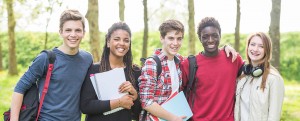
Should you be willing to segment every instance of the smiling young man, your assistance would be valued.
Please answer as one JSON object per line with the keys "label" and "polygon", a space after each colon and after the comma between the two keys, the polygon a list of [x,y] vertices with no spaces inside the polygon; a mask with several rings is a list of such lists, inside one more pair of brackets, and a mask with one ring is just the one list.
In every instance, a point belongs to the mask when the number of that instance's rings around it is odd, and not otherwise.
{"label": "smiling young man", "polygon": [[[221,121],[234,121],[234,117],[233,113],[235,92],[236,84],[236,80],[238,73],[239,68],[243,65],[243,61],[239,55],[236,60],[237,61],[232,62],[231,57],[228,58],[224,50],[221,50],[218,48],[221,37],[221,30],[220,26],[218,22],[215,18],[210,17],[206,17],[199,22],[197,33],[204,50],[197,55],[196,56],[196,61],[198,68],[195,76],[193,90],[188,101],[192,109],[193,115],[192,120],[197,121],[212,121],[216,120]],[[182,67],[183,89],[187,86],[188,82],[189,70],[189,63],[187,59],[182,62]]]}
{"label": "smiling young man", "polygon": [[[79,108],[80,90],[82,84],[84,80],[86,74],[89,67],[92,63],[92,58],[91,54],[85,51],[79,49],[80,44],[83,37],[85,33],[85,29],[84,16],[80,14],[78,10],[65,10],[61,15],[59,29],[59,33],[63,40],[62,44],[59,47],[52,49],[56,56],[56,61],[55,61],[48,92],[45,97],[43,105],[40,112],[39,121],[81,121],[81,112]],[[20,79],[16,86],[12,97],[11,110],[11,121],[18,121],[19,115],[20,110],[23,99],[24,94],[31,86],[37,82],[39,89],[41,95],[45,79],[47,71],[48,62],[48,58],[46,53],[42,53],[36,57],[32,63],[29,68]]]}
{"label": "smiling young man", "polygon": [[[162,49],[155,50],[154,55],[158,56],[161,62],[162,69],[161,74],[157,77],[157,67],[156,69],[157,64],[153,58],[146,59],[144,66],[142,68],[142,73],[138,80],[139,82],[139,89],[140,99],[143,107],[147,112],[147,116],[145,117],[146,121],[150,121],[150,115],[152,115],[170,121],[181,121],[185,116],[178,117],[163,109],[160,105],[167,100],[168,97],[173,93],[178,91],[180,86],[182,82],[182,78],[181,71],[178,64],[182,61],[182,57],[178,53],[182,43],[184,35],[184,26],[180,21],[176,20],[167,20],[161,24],[159,28],[160,34],[160,41],[162,45]],[[142,111],[140,117],[141,120],[143,117],[144,111]]]}

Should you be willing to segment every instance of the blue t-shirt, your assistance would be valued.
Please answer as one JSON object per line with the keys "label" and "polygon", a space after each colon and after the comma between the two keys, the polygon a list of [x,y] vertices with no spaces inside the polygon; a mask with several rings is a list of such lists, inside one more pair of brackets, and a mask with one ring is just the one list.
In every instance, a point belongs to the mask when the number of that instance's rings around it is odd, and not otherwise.
{"label": "blue t-shirt", "polygon": [[[81,113],[79,108],[80,94],[81,86],[84,80],[86,74],[89,67],[92,63],[92,58],[91,54],[85,51],[80,50],[76,55],[69,55],[65,54],[61,51],[54,47],[53,51],[56,56],[56,60],[54,64],[54,67],[50,81],[48,92],[45,97],[43,105],[41,110],[40,117],[40,121],[47,121],[51,120],[62,121],[81,121]],[[39,91],[41,95],[44,84],[47,71],[48,60],[46,53],[40,53],[34,60],[29,68],[20,79],[15,88],[14,91],[23,94],[29,89],[31,85],[35,83],[38,80]]]}

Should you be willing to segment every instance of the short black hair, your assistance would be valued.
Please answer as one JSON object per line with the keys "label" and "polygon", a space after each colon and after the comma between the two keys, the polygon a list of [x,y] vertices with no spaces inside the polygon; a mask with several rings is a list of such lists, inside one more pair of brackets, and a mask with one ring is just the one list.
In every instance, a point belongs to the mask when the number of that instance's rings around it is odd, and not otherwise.
{"label": "short black hair", "polygon": [[210,26],[214,27],[219,30],[219,34],[221,37],[221,30],[219,22],[213,17],[206,17],[202,19],[198,25],[197,30],[198,38],[201,39],[201,33],[204,28]]}

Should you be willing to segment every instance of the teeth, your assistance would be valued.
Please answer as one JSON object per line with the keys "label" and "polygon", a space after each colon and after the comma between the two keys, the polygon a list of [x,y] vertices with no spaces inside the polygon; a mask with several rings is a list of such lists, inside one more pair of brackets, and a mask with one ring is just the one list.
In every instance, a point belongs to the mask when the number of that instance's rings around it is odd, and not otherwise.
{"label": "teeth", "polygon": [[122,48],[118,48],[116,49],[120,52],[122,52],[126,49]]}
{"label": "teeth", "polygon": [[215,45],[208,45],[209,48],[211,48],[215,47]]}
{"label": "teeth", "polygon": [[255,56],[259,56],[261,54],[251,52],[251,54]]}
{"label": "teeth", "polygon": [[170,48],[175,51],[178,49],[177,47],[175,48]]}

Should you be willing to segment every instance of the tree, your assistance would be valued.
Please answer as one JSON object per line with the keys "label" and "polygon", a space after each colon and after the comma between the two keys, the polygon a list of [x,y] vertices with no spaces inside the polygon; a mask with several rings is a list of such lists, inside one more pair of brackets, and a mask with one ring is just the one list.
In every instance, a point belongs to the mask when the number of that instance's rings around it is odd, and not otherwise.
{"label": "tree", "polygon": [[189,17],[188,21],[189,31],[189,44],[188,42],[189,50],[189,54],[193,54],[194,56],[195,52],[195,22],[194,17],[195,13],[194,10],[194,0],[188,0],[188,5]]}
{"label": "tree", "polygon": [[98,62],[100,59],[100,52],[101,54],[100,45],[100,36],[98,20],[99,15],[98,4],[98,0],[88,0],[88,9],[87,13],[85,17],[87,18],[89,25],[89,34],[90,38],[89,43],[90,41],[90,46],[91,52],[93,56],[93,60],[94,62]]}
{"label": "tree", "polygon": [[15,41],[15,30],[16,22],[14,17],[13,4],[13,0],[6,0],[7,7],[8,23],[8,33],[9,37],[8,44],[9,48],[8,46],[9,55],[8,70],[9,68],[8,73],[10,75],[17,75],[18,73],[17,68],[16,57],[15,44],[16,46]]}
{"label": "tree", "polygon": [[271,20],[269,28],[269,34],[272,41],[273,47],[272,49],[273,53],[271,62],[273,66],[279,70],[280,70],[280,18],[281,4],[281,0],[272,0],[272,9],[270,14]]}
{"label": "tree", "polygon": [[[2,53],[2,43],[0,39],[0,70],[3,70],[3,65],[2,60],[3,62]],[[0,38],[1,38],[1,37],[0,36]]]}
{"label": "tree", "polygon": [[46,8],[46,12],[50,13],[49,14],[49,15],[46,20],[45,36],[44,50],[45,49],[47,49],[48,33],[48,27],[51,17],[51,16],[53,12],[54,5],[57,4],[60,6],[61,6],[62,2],[58,0],[48,0],[48,6]]}
{"label": "tree", "polygon": [[[2,40],[0,40],[0,66],[0,70],[3,70],[3,64],[2,61],[3,63],[2,52]],[[4,5],[1,5],[4,3],[0,2],[1,9],[0,10],[0,15],[3,16],[3,11]],[[0,19],[0,26],[2,22]],[[1,39],[1,33],[0,35],[0,39]]]}
{"label": "tree", "polygon": [[[148,45],[147,47],[148,43],[148,37],[149,25],[148,27],[149,18],[154,18],[152,17],[156,18],[155,13],[156,13],[163,8],[164,8],[164,3],[167,1],[162,1],[162,3],[161,3],[159,8],[154,10],[153,11],[149,16],[148,13],[148,2],[147,0],[143,0],[144,12],[144,27],[143,42],[142,54],[142,58],[146,58],[148,55],[147,56]],[[162,17],[159,18],[162,19]]]}
{"label": "tree", "polygon": [[147,51],[148,37],[148,28],[149,30],[148,25],[148,11],[147,4],[147,0],[143,0],[144,12],[144,27],[143,42],[142,56],[143,58],[147,57]]}
{"label": "tree", "polygon": [[240,9],[240,0],[236,0],[237,4],[237,7],[236,20],[235,35],[235,45],[234,46],[237,52],[239,52],[240,37],[240,18],[241,14]]}
{"label": "tree", "polygon": [[124,15],[125,5],[124,0],[119,0],[119,19],[122,21],[124,21]]}

